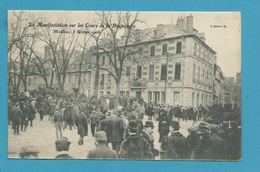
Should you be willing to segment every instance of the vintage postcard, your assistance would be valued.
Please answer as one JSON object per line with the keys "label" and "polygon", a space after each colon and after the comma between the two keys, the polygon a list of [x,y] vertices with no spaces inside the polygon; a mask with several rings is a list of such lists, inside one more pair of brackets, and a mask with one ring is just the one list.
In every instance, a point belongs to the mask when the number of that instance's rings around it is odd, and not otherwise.
{"label": "vintage postcard", "polygon": [[103,11],[29,11],[8,11],[8,143],[8,158],[17,159],[107,159],[130,160],[174,160],[239,161],[241,157],[241,18],[240,12],[183,12]]}

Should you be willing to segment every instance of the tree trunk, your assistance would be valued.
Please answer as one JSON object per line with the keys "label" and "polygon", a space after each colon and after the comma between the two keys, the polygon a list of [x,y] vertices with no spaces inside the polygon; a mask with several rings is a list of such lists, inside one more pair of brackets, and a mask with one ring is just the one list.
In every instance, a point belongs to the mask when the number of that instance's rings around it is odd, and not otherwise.
{"label": "tree trunk", "polygon": [[93,95],[97,97],[98,97],[99,85],[99,68],[97,68],[95,74],[94,88],[94,92]]}
{"label": "tree trunk", "polygon": [[120,95],[120,88],[121,80],[117,80],[116,83],[116,95],[117,101],[119,99]]}

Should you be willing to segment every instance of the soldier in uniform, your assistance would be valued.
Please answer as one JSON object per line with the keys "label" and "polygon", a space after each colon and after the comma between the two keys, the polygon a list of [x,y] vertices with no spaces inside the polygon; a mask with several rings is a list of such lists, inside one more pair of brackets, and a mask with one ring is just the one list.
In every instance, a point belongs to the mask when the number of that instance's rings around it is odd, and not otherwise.
{"label": "soldier in uniform", "polygon": [[58,138],[60,134],[60,137],[62,137],[62,128],[63,118],[61,112],[57,107],[55,110],[54,117],[54,119],[53,120],[55,125],[56,131],[56,137]]}
{"label": "soldier in uniform", "polygon": [[119,153],[119,157],[123,159],[141,159],[143,160],[148,159],[152,159],[153,157],[153,155],[150,144],[149,143],[145,138],[140,136],[140,133],[138,133],[140,125],[139,125],[137,120],[133,120],[129,121],[128,129],[128,133],[126,139],[122,142]]}

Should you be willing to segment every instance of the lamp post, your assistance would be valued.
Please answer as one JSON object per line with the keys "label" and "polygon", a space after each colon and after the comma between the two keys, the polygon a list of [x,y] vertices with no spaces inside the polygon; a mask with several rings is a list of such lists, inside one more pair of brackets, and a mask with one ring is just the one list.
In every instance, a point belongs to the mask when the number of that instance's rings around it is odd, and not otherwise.
{"label": "lamp post", "polygon": [[167,84],[168,74],[168,64],[169,56],[169,52],[164,53],[166,54],[166,75],[165,82],[164,95],[164,100],[166,105],[166,97],[167,93],[166,95],[167,88]]}

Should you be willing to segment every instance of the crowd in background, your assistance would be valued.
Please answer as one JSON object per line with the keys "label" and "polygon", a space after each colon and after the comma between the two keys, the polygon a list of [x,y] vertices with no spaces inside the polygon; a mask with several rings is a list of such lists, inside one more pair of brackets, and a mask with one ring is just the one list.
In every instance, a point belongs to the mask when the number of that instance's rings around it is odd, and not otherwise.
{"label": "crowd in background", "polygon": [[[40,117],[40,121],[46,118],[55,126],[57,139],[55,143],[58,152],[57,159],[61,159],[74,158],[69,153],[70,142],[68,138],[64,137],[62,131],[66,129],[72,130],[75,125],[79,137],[78,144],[83,146],[84,142],[84,137],[90,134],[95,138],[96,149],[89,151],[87,158],[90,159],[186,159],[190,160],[194,159],[217,160],[239,160],[241,157],[241,116],[239,108],[230,104],[215,104],[211,106],[203,106],[201,105],[197,108],[157,104],[150,102],[145,102],[142,98],[126,97],[120,97],[117,102],[116,98],[104,97],[99,98],[93,97],[89,98],[83,95],[77,97],[43,89],[30,92],[20,93],[10,95],[9,100],[8,109],[9,125],[11,125],[15,135],[21,134],[20,130],[26,131],[29,127],[33,127],[33,121],[37,113]],[[188,128],[188,136],[184,136],[180,131],[180,122],[192,121],[194,125]],[[30,155],[37,156],[37,149],[31,148],[23,148],[20,155],[23,158]],[[159,149],[154,147],[155,140],[161,144]],[[159,132],[159,138],[154,138],[154,132]],[[154,130],[155,123],[158,124],[158,131]],[[112,151],[107,145],[112,144]],[[149,119],[145,121],[145,115]]]}

